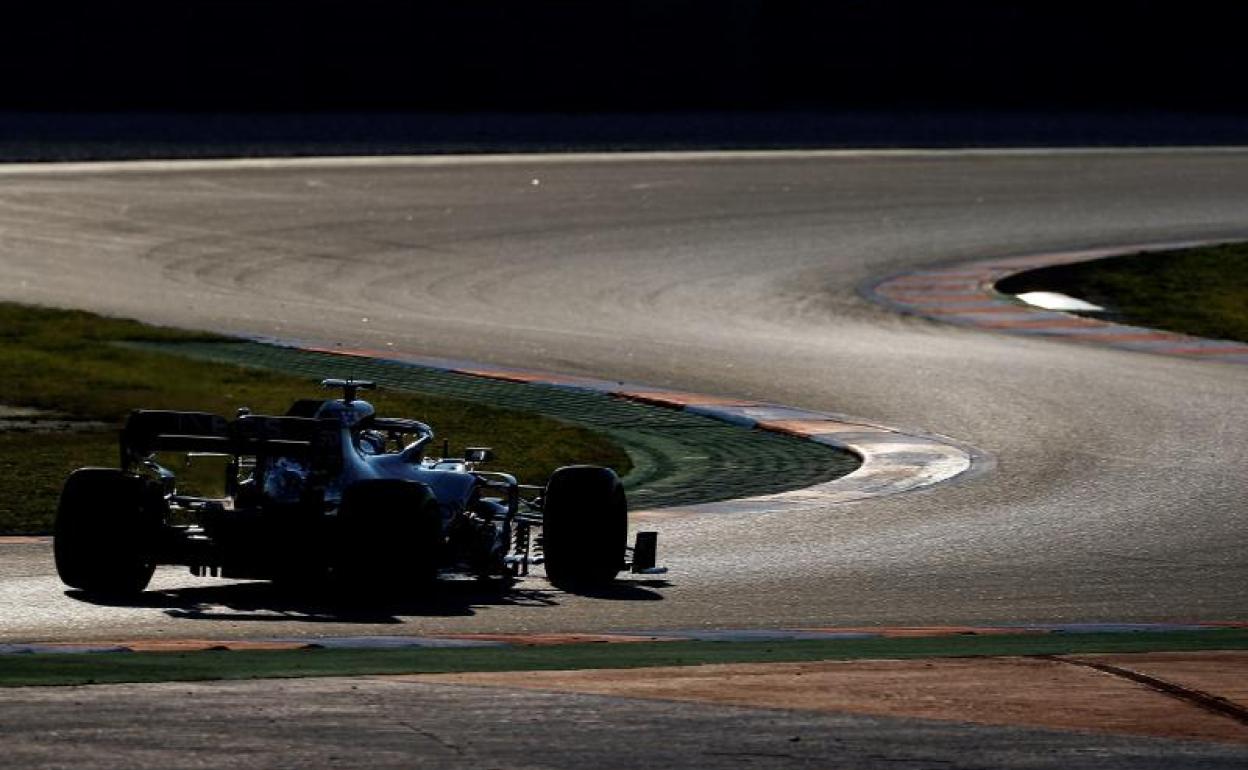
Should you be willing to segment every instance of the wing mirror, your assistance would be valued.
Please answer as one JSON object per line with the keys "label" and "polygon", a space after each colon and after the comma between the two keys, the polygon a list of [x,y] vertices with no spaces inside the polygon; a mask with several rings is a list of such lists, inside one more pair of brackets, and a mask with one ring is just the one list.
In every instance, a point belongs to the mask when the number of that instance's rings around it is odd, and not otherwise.
{"label": "wing mirror", "polygon": [[494,459],[494,454],[492,448],[482,447],[466,447],[464,458],[469,463],[481,464],[489,462]]}

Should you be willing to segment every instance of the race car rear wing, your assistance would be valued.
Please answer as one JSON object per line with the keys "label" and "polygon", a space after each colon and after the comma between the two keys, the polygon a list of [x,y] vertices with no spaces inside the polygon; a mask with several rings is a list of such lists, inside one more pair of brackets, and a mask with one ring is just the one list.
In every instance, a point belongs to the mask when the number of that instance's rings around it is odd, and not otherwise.
{"label": "race car rear wing", "polygon": [[281,417],[245,415],[232,422],[212,413],[156,410],[136,410],[130,414],[121,432],[120,443],[121,468],[127,471],[159,451],[188,452],[207,452],[238,456],[247,455],[276,455],[287,456],[332,455],[332,449],[340,439],[337,420],[295,417]]}
{"label": "race car rear wing", "polygon": [[230,437],[229,424],[222,416],[201,412],[184,412],[157,410],[136,410],[130,414],[121,432],[120,441],[121,468],[126,471],[159,451],[214,451],[224,453],[230,453]]}

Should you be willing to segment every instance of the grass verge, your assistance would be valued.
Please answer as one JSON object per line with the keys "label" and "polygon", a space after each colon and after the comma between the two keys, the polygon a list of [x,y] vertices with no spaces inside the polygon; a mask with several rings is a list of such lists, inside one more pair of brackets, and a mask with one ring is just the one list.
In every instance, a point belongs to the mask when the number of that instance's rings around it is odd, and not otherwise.
{"label": "grass verge", "polygon": [[[230,416],[243,404],[259,413],[282,414],[294,399],[322,394],[316,378],[295,376],[128,347],[115,343],[140,342],[190,343],[224,339],[206,334],[162,328],[87,313],[0,303],[0,365],[9,380],[0,405],[46,409],[48,416],[21,420],[21,427],[5,429],[6,421],[0,419],[0,534],[32,534],[49,532],[61,485],[71,470],[87,465],[117,465],[116,427],[135,408],[202,410]],[[541,483],[554,468],[575,462],[613,466],[623,476],[632,465],[623,450],[598,433],[540,416],[454,399],[389,390],[367,395],[381,414],[416,417],[433,425],[440,437],[449,436],[453,453],[469,445],[494,446],[501,467],[528,483]],[[320,377],[342,376],[343,372],[326,369]]]}
{"label": "grass verge", "polygon": [[1248,244],[1228,244],[1216,246],[1166,252],[1144,253],[1032,270],[1007,278],[997,284],[997,290],[1010,294],[1038,291],[1057,291],[1107,308],[1109,313],[1085,314],[1123,323],[1210,338],[1248,342]]}
{"label": "grass verge", "polygon": [[962,636],[950,637],[847,639],[771,642],[708,642],[686,641],[516,647],[298,650],[294,651],[216,651],[185,653],[95,653],[13,654],[0,656],[0,686],[73,685],[119,683],[491,671],[552,670],[678,666],[725,663],[986,656],[999,656],[1248,649],[1248,630],[1233,629],[1204,631]]}

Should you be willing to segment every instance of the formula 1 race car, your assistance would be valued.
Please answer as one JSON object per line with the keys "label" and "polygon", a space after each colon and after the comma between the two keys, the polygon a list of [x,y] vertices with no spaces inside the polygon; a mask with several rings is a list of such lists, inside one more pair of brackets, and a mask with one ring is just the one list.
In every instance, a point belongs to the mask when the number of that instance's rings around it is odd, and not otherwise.
{"label": "formula 1 race car", "polygon": [[[120,436],[121,468],[85,468],[72,472],[62,490],[54,531],[54,558],[62,582],[91,594],[132,595],[145,590],[158,564],[186,565],[197,576],[296,581],[326,580],[339,587],[390,595],[420,588],[444,572],[506,578],[527,575],[530,565],[544,563],[547,578],[555,585],[600,587],[614,580],[621,569],[655,573],[656,533],[638,533],[635,548],[627,548],[627,505],[621,482],[612,469],[587,465],[558,468],[543,487],[522,485],[511,475],[479,469],[493,457],[488,448],[468,448],[462,458],[435,458],[424,455],[435,434],[427,424],[410,419],[380,417],[357,393],[375,386],[367,381],[329,379],[322,385],[343,390],[341,399],[298,399],[284,416],[262,416],[241,408],[233,422],[210,413],[139,410],[129,415]],[[225,464],[224,497],[179,495],[174,472],[157,462],[157,453],[186,453],[186,458],[213,456]]]}

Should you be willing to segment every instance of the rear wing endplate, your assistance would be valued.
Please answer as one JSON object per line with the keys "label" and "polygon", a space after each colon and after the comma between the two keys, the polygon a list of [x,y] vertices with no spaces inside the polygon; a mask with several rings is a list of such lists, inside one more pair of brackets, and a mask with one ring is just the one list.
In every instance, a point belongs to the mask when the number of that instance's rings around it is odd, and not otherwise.
{"label": "rear wing endplate", "polygon": [[130,414],[122,430],[120,439],[121,467],[127,470],[159,451],[209,452],[236,455],[276,454],[286,456],[298,456],[332,449],[332,444],[338,440],[339,427],[336,421],[310,418],[246,415],[231,423],[221,416],[209,413],[156,410],[136,410]]}

